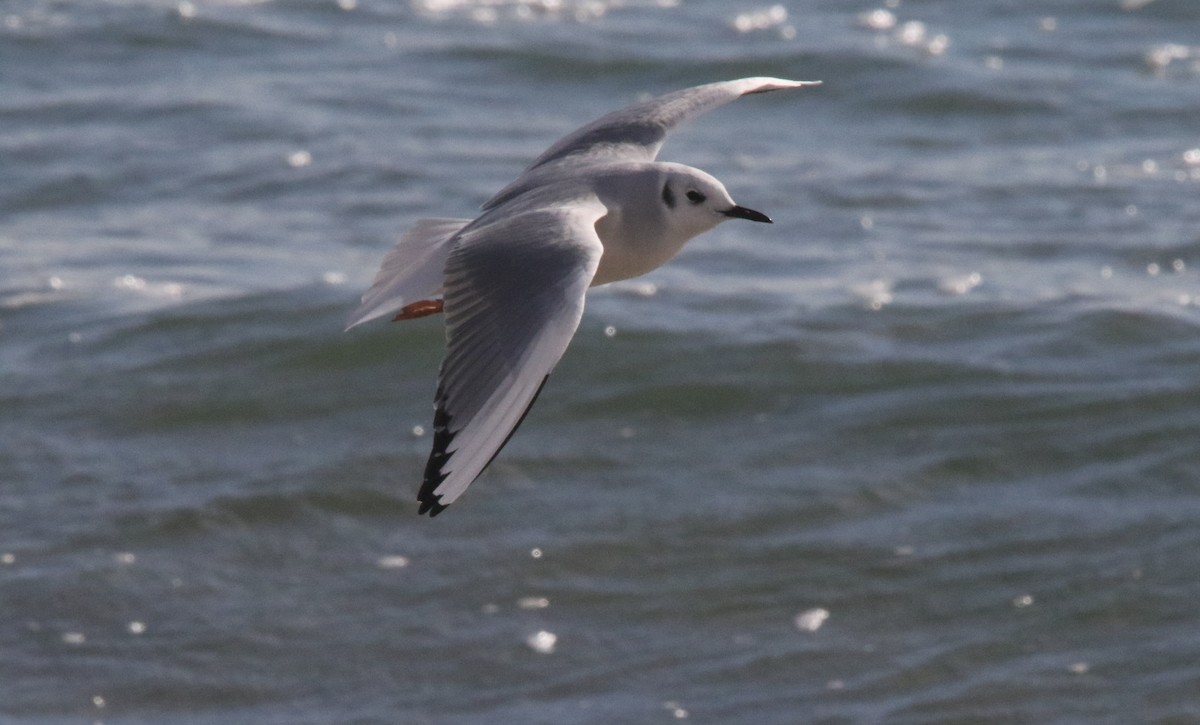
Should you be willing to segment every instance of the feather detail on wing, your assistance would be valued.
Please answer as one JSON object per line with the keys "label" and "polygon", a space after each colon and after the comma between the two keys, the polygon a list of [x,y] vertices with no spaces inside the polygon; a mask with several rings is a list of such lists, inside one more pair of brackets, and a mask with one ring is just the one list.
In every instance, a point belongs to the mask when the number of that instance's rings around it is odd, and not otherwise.
{"label": "feather detail on wing", "polygon": [[435,515],[456,499],[492,460],[518,426],[572,338],[582,316],[585,294],[604,250],[593,225],[608,211],[593,195],[569,205],[525,211],[467,231],[457,241],[446,262],[444,307],[447,327],[447,352],[440,371],[435,407],[433,447],[418,498],[421,512]]}
{"label": "feather detail on wing", "polygon": [[361,303],[348,319],[347,330],[365,322],[400,311],[405,305],[437,295],[442,286],[445,263],[450,251],[453,239],[471,220],[434,218],[419,220],[385,256],[371,287],[362,295]]}
{"label": "feather detail on wing", "polygon": [[[755,77],[696,86],[646,100],[608,114],[574,131],[553,144],[526,169],[525,174],[568,157],[584,157],[617,161],[651,161],[655,159],[669,131],[680,124],[733,101],[744,95],[820,84],[819,81],[796,81],[766,77]],[[529,186],[524,174],[483,204],[485,210],[497,206]]]}

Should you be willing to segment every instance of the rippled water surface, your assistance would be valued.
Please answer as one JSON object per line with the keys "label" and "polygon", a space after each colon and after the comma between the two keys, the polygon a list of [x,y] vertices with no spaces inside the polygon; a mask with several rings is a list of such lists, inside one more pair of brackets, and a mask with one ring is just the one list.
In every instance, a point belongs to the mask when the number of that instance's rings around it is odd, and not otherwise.
{"label": "rippled water surface", "polygon": [[[42,723],[796,723],[1200,723],[1200,7],[1190,0],[925,1],[756,3],[695,0],[338,0],[13,0],[0,6],[0,721]],[[415,516],[443,335],[440,318],[340,330],[389,245],[420,216],[467,216],[563,132],[647,94],[752,74],[824,80],[821,88],[748,98],[703,118],[671,138],[662,156],[712,171],[742,204],[770,213],[774,226],[729,223],[693,241],[674,262],[644,278],[593,290],[579,334],[523,427],[486,475],[437,520]]]}

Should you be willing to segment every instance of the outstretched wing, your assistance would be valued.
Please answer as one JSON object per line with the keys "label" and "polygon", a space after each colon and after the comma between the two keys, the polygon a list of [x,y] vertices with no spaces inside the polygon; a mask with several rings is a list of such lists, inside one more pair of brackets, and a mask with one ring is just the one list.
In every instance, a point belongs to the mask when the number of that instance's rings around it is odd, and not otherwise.
{"label": "outstretched wing", "polygon": [[418,497],[421,513],[437,514],[457,498],[486,467],[516,429],[573,336],[583,313],[585,295],[604,249],[593,225],[608,211],[593,195],[569,205],[523,211],[462,233],[446,261],[444,303],[447,331],[447,350],[441,368],[435,406],[433,447]]}
{"label": "outstretched wing", "polygon": [[435,295],[442,286],[443,271],[453,237],[468,224],[471,220],[435,218],[419,220],[385,256],[371,287],[362,295],[361,303],[348,319],[347,330],[365,322],[398,311],[408,304]]}
{"label": "outstretched wing", "polygon": [[523,174],[496,194],[483,205],[483,209],[490,209],[511,198],[530,186],[528,175],[536,169],[570,157],[581,160],[653,161],[670,130],[682,123],[735,100],[744,95],[820,84],[820,81],[796,81],[766,77],[755,77],[707,84],[684,89],[647,100],[610,113],[580,128],[557,141],[534,161]]}

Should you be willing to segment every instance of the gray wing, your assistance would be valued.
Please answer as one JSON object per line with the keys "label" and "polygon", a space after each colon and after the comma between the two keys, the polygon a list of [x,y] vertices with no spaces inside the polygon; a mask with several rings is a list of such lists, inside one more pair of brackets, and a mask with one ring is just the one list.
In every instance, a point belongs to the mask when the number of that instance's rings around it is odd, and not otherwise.
{"label": "gray wing", "polygon": [[463,233],[446,261],[444,303],[447,331],[447,350],[441,369],[435,402],[434,441],[419,494],[420,512],[435,515],[456,499],[492,460],[518,426],[572,338],[582,316],[585,295],[604,249],[593,225],[608,210],[593,196],[569,205],[523,211]]}
{"label": "gray wing", "polygon": [[669,131],[678,125],[748,94],[817,85],[819,81],[796,81],[766,77],[754,77],[691,87],[644,101],[613,112],[572,132],[555,143],[535,160],[520,177],[500,191],[482,206],[486,210],[494,207],[518,193],[528,185],[526,175],[535,169],[571,157],[582,162],[593,160],[653,161]]}

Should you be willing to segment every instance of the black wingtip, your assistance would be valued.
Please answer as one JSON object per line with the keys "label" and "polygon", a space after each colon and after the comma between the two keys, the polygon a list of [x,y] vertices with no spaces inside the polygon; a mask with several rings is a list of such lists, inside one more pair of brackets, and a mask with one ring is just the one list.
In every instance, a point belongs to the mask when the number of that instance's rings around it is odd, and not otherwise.
{"label": "black wingtip", "polygon": [[[434,433],[432,450],[428,459],[422,483],[417,499],[419,503],[418,515],[428,514],[432,518],[446,509],[450,505],[440,503],[442,495],[433,493],[448,475],[442,472],[453,452],[448,449],[456,434],[450,430],[450,415],[445,411],[443,390],[439,389],[435,397]],[[526,408],[511,430],[484,467],[485,470],[505,446],[528,414],[548,380],[550,375],[546,375],[538,386]]]}
{"label": "black wingtip", "polygon": [[440,504],[438,500],[441,497],[429,497],[427,498],[419,498],[420,505],[418,511],[418,515],[423,515],[427,513],[431,519],[436,516],[446,509],[449,506]]}
{"label": "black wingtip", "polygon": [[449,430],[450,418],[443,405],[444,395],[440,387],[435,396],[435,414],[433,424],[434,433],[432,449],[425,468],[423,480],[417,499],[420,504],[417,515],[428,514],[432,518],[447,508],[449,504],[440,504],[441,496],[433,493],[446,477],[442,470],[452,453],[447,451],[455,435]]}

